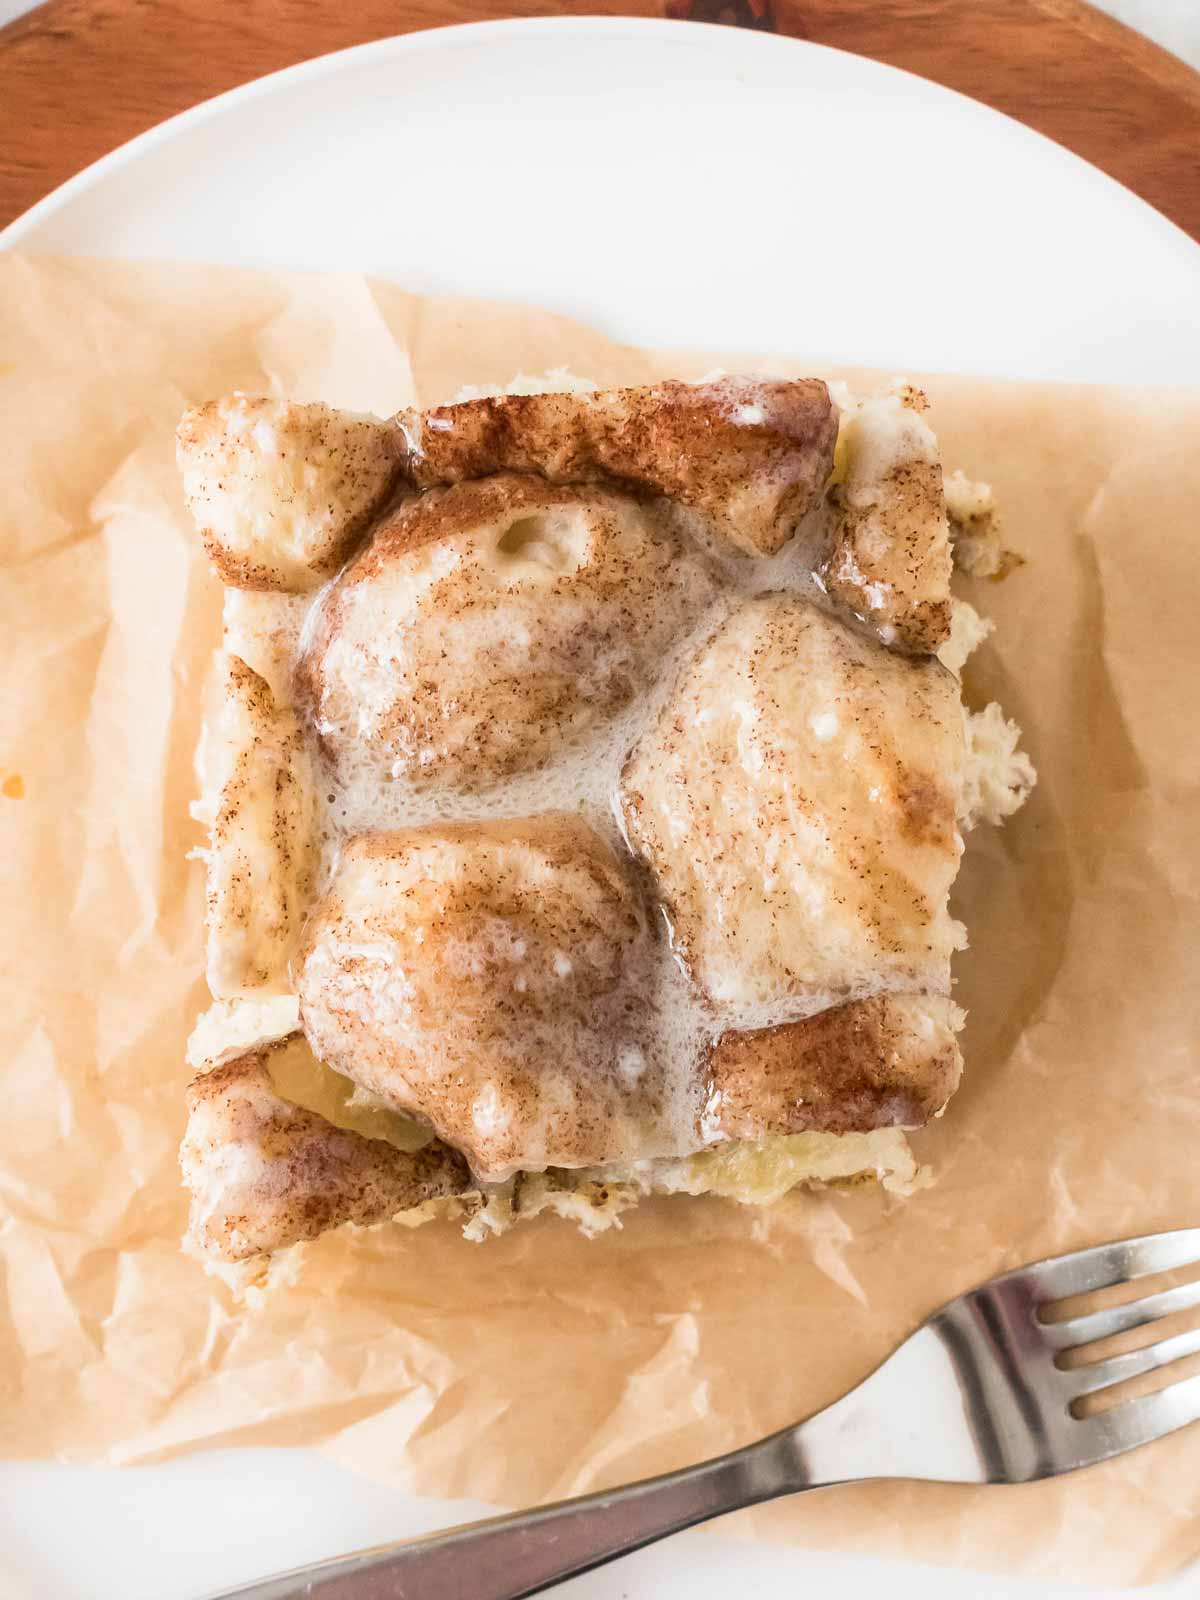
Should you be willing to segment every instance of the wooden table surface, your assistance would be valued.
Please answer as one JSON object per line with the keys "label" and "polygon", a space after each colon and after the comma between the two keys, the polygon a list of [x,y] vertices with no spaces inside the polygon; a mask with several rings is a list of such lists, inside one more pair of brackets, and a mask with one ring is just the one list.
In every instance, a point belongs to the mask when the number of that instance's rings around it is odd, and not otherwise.
{"label": "wooden table surface", "polygon": [[771,30],[856,52],[933,79],[1007,112],[1070,148],[1113,175],[1200,240],[1200,73],[1080,0],[51,0],[0,31],[0,226],[9,221],[78,170],[139,132],[216,93],[301,60],[368,40],[445,24],[512,16],[624,14],[716,21]]}

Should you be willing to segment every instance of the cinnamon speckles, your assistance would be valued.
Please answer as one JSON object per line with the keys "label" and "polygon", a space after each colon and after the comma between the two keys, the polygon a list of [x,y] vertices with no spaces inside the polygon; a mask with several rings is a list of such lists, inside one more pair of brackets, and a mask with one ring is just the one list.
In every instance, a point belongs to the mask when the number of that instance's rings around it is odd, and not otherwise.
{"label": "cinnamon speckles", "polygon": [[895,793],[903,831],[915,843],[926,843],[944,848],[953,848],[956,809],[953,789],[946,783],[946,778],[904,770],[898,774]]}
{"label": "cinnamon speckles", "polygon": [[790,539],[829,476],[839,424],[827,388],[820,380],[778,381],[728,377],[695,386],[678,382],[589,394],[504,395],[421,413],[405,412],[396,419],[407,445],[406,470],[412,483],[422,489],[508,472],[533,473],[555,483],[597,484],[668,500],[688,511],[719,539],[750,553],[774,554]]}
{"label": "cinnamon speckles", "polygon": [[962,765],[962,721],[956,681],[937,661],[913,661],[887,651],[796,595],[779,593],[745,603],[696,655],[659,721],[634,750],[622,779],[622,807],[629,838],[650,864],[674,925],[677,950],[714,1005],[734,1011],[783,1005],[815,1011],[837,999],[884,990],[912,988],[948,993],[950,954],[961,938],[945,907],[962,847],[953,821]]}
{"label": "cinnamon speckles", "polygon": [[277,702],[267,682],[235,655],[224,657],[224,694],[219,726],[219,769],[213,776],[211,803],[213,808],[207,874],[208,982],[215,998],[237,997],[268,987],[286,989],[288,963],[312,891],[315,856],[313,773],[306,739],[295,714]]}
{"label": "cinnamon speckles", "polygon": [[537,767],[589,735],[647,690],[662,657],[716,596],[717,578],[702,552],[673,529],[662,511],[610,490],[557,486],[531,476],[502,475],[426,494],[391,517],[319,602],[298,671],[298,688],[334,769],[346,781],[401,781],[420,790],[473,790]]}
{"label": "cinnamon speckles", "polygon": [[[304,1029],[321,1058],[400,1110],[417,1115],[468,1157],[475,1172],[500,1179],[519,1167],[580,1166],[607,1159],[642,1156],[678,1138],[697,1137],[686,1061],[664,1054],[661,973],[667,959],[620,861],[580,818],[554,814],[517,822],[431,827],[364,836],[347,842],[329,892],[315,908],[295,970]],[[682,1081],[682,1097],[671,1086],[672,1069]]]}
{"label": "cinnamon speckles", "polygon": [[301,592],[313,589],[336,571],[399,483],[401,443],[394,427],[379,420],[312,405],[236,395],[188,410],[177,428],[177,454],[187,502],[214,568],[224,583],[243,589]]}
{"label": "cinnamon speckles", "polygon": [[904,385],[898,391],[849,404],[843,414],[838,445],[840,480],[828,491],[832,515],[828,545],[816,569],[823,588],[834,602],[873,625],[885,643],[913,654],[933,654],[949,637],[951,555],[937,442],[924,417],[929,403],[920,391]]}
{"label": "cinnamon speckles", "polygon": [[[948,633],[950,555],[940,465],[918,390],[834,403],[824,383],[729,378],[604,392],[506,395],[380,420],[240,395],[187,413],[178,433],[185,492],[226,593],[223,710],[206,732],[210,985],[223,1004],[304,1030],[264,1053],[244,1047],[273,1033],[239,1031],[236,1057],[194,1084],[183,1166],[193,1195],[192,1235],[206,1251],[236,1260],[348,1222],[370,1222],[447,1195],[481,1207],[480,1187],[513,1178],[512,1215],[583,1168],[599,1197],[654,1186],[667,1166],[695,1193],[694,1160],[726,1173],[720,1191],[752,1199],[809,1169],[785,1159],[788,1180],[748,1176],[754,1142],[813,1132],[870,1141],[878,1130],[922,1122],[944,1105],[960,1071],[948,963],[964,935],[947,910],[961,848],[964,724],[957,680],[932,656]],[[305,1072],[327,1087],[342,1073],[357,1122],[327,1094],[304,1098]],[[397,1148],[396,1114],[437,1135],[422,1151]],[[827,1152],[815,1170],[834,1176],[861,1170],[855,1155]]]}
{"label": "cinnamon speckles", "polygon": [[838,1005],[787,1026],[724,1034],[711,1057],[711,1123],[725,1137],[751,1139],[816,1131],[842,1134],[892,1126],[919,1127],[940,1111],[956,1088],[962,1067],[955,1032],[962,1016],[949,1000],[935,996],[882,995]]}
{"label": "cinnamon speckles", "polygon": [[309,1053],[302,1035],[294,1034],[276,1043],[238,1056],[196,1078],[188,1090],[189,1123],[180,1156],[185,1183],[191,1193],[190,1236],[205,1253],[237,1262],[307,1239],[346,1222],[373,1224],[432,1200],[462,1193],[471,1181],[463,1157],[436,1140],[411,1153],[343,1129],[281,1098],[272,1087],[271,1059],[287,1052]]}

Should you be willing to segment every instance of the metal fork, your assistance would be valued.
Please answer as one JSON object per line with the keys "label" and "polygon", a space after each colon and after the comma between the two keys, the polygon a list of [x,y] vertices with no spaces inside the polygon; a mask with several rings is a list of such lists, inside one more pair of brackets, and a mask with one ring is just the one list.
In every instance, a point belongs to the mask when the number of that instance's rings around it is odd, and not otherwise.
{"label": "metal fork", "polygon": [[1200,1264],[1200,1227],[1098,1246],[1029,1265],[991,1280],[939,1309],[861,1384],[824,1410],[747,1448],[654,1479],[459,1528],[417,1541],[385,1546],[257,1582],[213,1600],[519,1600],[695,1524],[784,1495],[857,1479],[902,1478],[973,1484],[1026,1482],[1085,1467],[1157,1439],[1200,1418],[1200,1374],[1148,1396],[1121,1402],[1100,1414],[1076,1417],[1070,1407],[1084,1396],[1200,1352],[1200,1328],[1160,1340],[1131,1353],[1068,1368],[1059,1363],[1064,1353],[1200,1305],[1200,1280],[1070,1320],[1044,1320],[1044,1312],[1058,1301],[1154,1273]]}

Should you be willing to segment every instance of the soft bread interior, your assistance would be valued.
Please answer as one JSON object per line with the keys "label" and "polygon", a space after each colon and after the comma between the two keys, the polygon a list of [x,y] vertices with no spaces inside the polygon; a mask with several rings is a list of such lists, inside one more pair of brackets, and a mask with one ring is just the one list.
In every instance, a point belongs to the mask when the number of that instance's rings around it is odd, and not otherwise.
{"label": "soft bread interior", "polygon": [[[905,1195],[926,1182],[899,1127],[841,1134],[814,1132],[726,1142],[687,1156],[517,1174],[499,1184],[479,1184],[425,1126],[380,1104],[316,1059],[300,1032],[247,1049],[228,1049],[195,1080],[189,1093],[190,1119],[183,1149],[184,1180],[192,1194],[192,1243],[206,1259],[246,1261],[297,1244],[323,1228],[349,1221],[366,1227],[394,1220],[411,1227],[449,1215],[476,1242],[548,1212],[572,1221],[589,1237],[619,1224],[622,1214],[650,1195],[711,1195],[749,1205],[771,1205],[799,1186],[874,1181]],[[210,1046],[253,1028],[250,1018],[210,1018],[205,1037]]]}

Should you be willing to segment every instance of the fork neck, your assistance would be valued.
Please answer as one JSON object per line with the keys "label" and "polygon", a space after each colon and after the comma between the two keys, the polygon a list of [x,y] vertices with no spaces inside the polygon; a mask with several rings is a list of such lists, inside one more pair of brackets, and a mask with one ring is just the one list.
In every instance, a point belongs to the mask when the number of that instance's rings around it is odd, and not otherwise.
{"label": "fork neck", "polygon": [[795,1489],[874,1478],[911,1478],[943,1482],[976,1483],[987,1481],[967,1388],[934,1329],[928,1324],[917,1331],[859,1385],[824,1410],[765,1443],[779,1446],[776,1459],[784,1463]]}

